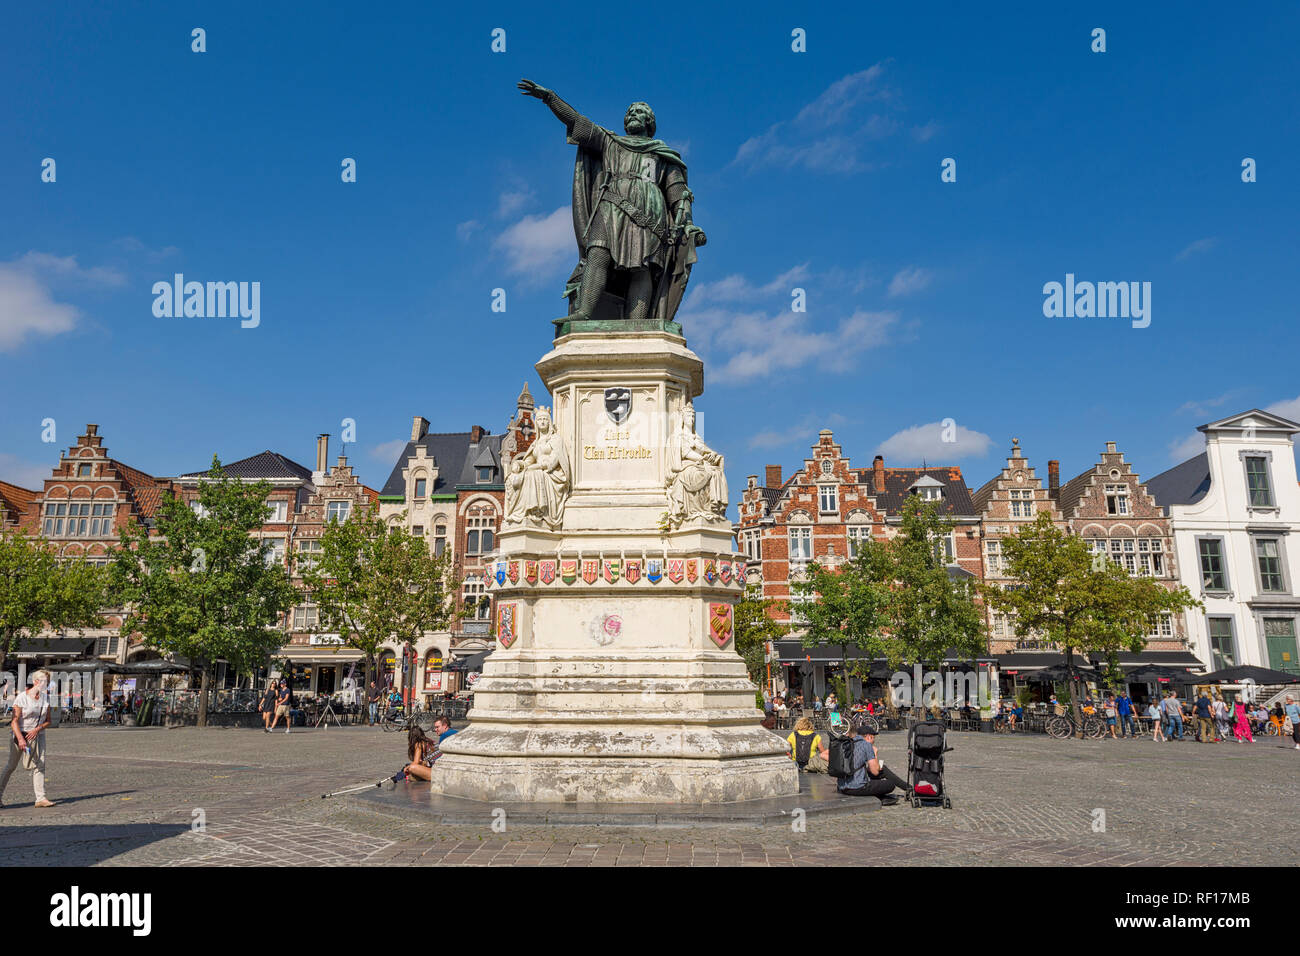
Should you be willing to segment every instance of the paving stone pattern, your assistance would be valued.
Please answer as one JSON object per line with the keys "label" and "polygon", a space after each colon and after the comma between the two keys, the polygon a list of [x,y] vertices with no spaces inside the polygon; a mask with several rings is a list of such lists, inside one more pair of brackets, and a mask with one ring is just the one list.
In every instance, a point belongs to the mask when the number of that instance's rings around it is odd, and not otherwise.
{"label": "paving stone pattern", "polygon": [[[644,828],[509,826],[497,833],[488,817],[479,825],[441,826],[320,795],[389,775],[404,762],[405,737],[365,727],[266,735],[258,730],[70,727],[48,731],[48,790],[57,807],[34,809],[28,776],[19,769],[11,780],[0,815],[0,852],[9,865],[282,866],[322,865],[653,866],[929,865],[1297,865],[1300,853],[1294,810],[1300,791],[1300,752],[1271,739],[1252,745],[1135,741],[1055,741],[1039,736],[952,734],[947,766],[955,810],[915,810],[906,804],[849,815],[807,819],[806,828],[715,826]],[[885,759],[897,769],[905,764],[903,734],[883,734],[878,742]]]}

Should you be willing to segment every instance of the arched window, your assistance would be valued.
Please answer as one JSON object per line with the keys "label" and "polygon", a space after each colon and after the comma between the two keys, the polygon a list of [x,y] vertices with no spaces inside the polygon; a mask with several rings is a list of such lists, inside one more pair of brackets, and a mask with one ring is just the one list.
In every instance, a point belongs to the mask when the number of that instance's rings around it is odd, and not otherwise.
{"label": "arched window", "polygon": [[444,522],[440,521],[435,524],[434,535],[434,550],[435,556],[441,556],[445,551],[447,540],[447,527]]}

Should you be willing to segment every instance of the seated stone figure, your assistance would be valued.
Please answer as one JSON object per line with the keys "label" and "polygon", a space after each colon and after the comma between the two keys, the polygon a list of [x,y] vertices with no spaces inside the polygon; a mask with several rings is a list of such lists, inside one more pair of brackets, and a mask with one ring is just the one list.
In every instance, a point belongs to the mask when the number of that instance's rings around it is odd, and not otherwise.
{"label": "seated stone figure", "polygon": [[712,521],[724,520],[728,497],[723,458],[707,446],[695,432],[695,412],[692,404],[688,402],[683,409],[680,427],[670,436],[669,447],[667,493],[669,504],[669,523],[674,527],[696,518]]}
{"label": "seated stone figure", "polygon": [[539,524],[555,529],[562,525],[565,506],[571,487],[571,473],[568,452],[563,439],[555,428],[548,409],[538,409],[536,417],[537,436],[526,452],[513,459],[506,481],[505,524]]}

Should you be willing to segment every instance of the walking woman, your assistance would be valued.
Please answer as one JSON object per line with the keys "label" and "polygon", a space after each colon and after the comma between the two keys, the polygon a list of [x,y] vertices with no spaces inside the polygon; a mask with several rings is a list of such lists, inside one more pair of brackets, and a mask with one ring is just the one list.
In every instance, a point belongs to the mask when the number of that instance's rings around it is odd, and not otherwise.
{"label": "walking woman", "polygon": [[1216,735],[1219,740],[1226,741],[1231,728],[1234,716],[1229,706],[1221,697],[1216,695],[1214,703],[1214,708],[1216,731]]}
{"label": "walking woman", "polygon": [[1291,721],[1291,735],[1296,750],[1300,750],[1300,705],[1297,705],[1294,696],[1288,694],[1285,699],[1285,703],[1284,712],[1287,720]]}
{"label": "walking woman", "polygon": [[1237,699],[1234,704],[1235,720],[1234,734],[1238,743],[1242,742],[1243,736],[1247,742],[1253,743],[1254,742],[1248,717],[1242,699]]}
{"label": "walking woman", "polygon": [[32,686],[14,698],[9,759],[0,781],[0,807],[3,807],[2,797],[9,781],[21,759],[24,769],[32,772],[36,808],[43,808],[55,805],[45,797],[45,742],[44,731],[50,724],[49,698],[45,692],[50,680],[49,672],[42,669],[32,674]]}
{"label": "walking woman", "polygon": [[1163,729],[1163,722],[1161,712],[1154,700],[1149,703],[1147,711],[1147,717],[1151,720],[1153,728],[1153,742],[1162,742],[1166,739]]}

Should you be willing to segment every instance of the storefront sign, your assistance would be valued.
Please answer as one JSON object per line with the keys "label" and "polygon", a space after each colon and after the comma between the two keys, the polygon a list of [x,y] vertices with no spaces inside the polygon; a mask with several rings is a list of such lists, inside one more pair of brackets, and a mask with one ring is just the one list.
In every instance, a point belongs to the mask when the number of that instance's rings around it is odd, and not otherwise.
{"label": "storefront sign", "polygon": [[314,633],[309,636],[309,644],[314,646],[325,645],[341,645],[344,643],[340,635],[336,634],[318,634]]}

